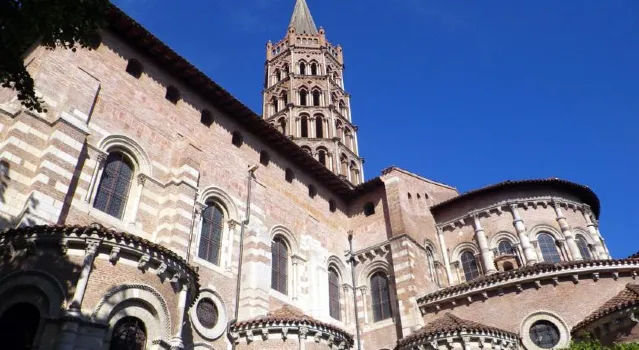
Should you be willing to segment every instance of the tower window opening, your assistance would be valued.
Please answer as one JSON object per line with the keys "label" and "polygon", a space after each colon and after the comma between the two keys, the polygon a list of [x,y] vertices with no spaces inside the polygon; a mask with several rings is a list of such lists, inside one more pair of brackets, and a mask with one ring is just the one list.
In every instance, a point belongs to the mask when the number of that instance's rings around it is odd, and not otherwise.
{"label": "tower window opening", "polygon": [[281,73],[279,69],[277,69],[276,68],[275,73],[276,82],[279,82],[281,79]]}
{"label": "tower window opening", "polygon": [[312,93],[313,102],[313,106],[320,106],[320,91],[318,90],[314,90]]}
{"label": "tower window opening", "polygon": [[312,76],[318,75],[318,67],[316,63],[314,62],[312,63],[311,64],[311,75],[314,75]]}
{"label": "tower window opening", "polygon": [[306,64],[304,62],[300,62],[299,66],[300,70],[300,75],[306,75]]}
{"label": "tower window opening", "polygon": [[324,150],[319,150],[318,155],[318,160],[322,165],[327,166],[326,157],[326,151]]}
{"label": "tower window opening", "polygon": [[283,103],[283,107],[285,107],[288,103],[288,93],[286,91],[282,91],[282,93],[280,95],[281,99]]}
{"label": "tower window opening", "polygon": [[282,134],[286,134],[286,122],[285,118],[280,118],[278,121],[278,126],[277,124],[278,129]]}
{"label": "tower window opening", "polygon": [[305,106],[307,105],[307,98],[308,92],[305,90],[300,90],[300,105]]}
{"label": "tower window opening", "polygon": [[278,105],[278,101],[276,97],[273,97],[271,100],[271,101],[273,108],[274,114],[278,113],[279,110]]}
{"label": "tower window opening", "polygon": [[308,137],[308,118],[305,116],[301,118],[301,137]]}
{"label": "tower window opening", "polygon": [[315,122],[316,130],[316,137],[318,138],[322,138],[324,137],[323,128],[323,118],[319,116],[316,116]]}

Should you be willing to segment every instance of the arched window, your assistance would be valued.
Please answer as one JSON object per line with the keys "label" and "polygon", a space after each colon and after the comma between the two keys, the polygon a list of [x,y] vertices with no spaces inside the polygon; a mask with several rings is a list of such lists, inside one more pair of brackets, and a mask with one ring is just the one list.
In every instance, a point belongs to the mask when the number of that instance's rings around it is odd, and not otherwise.
{"label": "arched window", "polygon": [[273,107],[273,114],[275,114],[279,111],[278,100],[275,96],[271,98],[271,103]]}
{"label": "arched window", "polygon": [[552,262],[554,263],[561,262],[561,258],[558,252],[555,240],[550,234],[546,233],[541,233],[537,239],[539,248],[542,254],[542,256],[545,262]]}
{"label": "arched window", "polygon": [[343,143],[343,127],[341,122],[340,121],[336,121],[335,125],[336,125],[337,136]]}
{"label": "arched window", "polygon": [[320,106],[320,96],[321,94],[319,90],[313,90],[312,95],[313,102],[313,106]]}
{"label": "arched window", "polygon": [[389,287],[389,283],[388,279],[383,272],[380,271],[372,275],[371,280],[371,291],[373,314],[375,322],[390,318],[391,316],[390,294]]}
{"label": "arched window", "polygon": [[308,92],[304,89],[303,89],[299,91],[300,97],[300,105],[305,106],[307,105],[307,98]]}
{"label": "arched window", "polygon": [[317,115],[318,116],[315,116],[316,135],[317,138],[322,138],[324,137],[323,128],[323,119],[321,116]]}
{"label": "arched window", "polygon": [[350,172],[351,182],[354,184],[358,184],[359,180],[359,171],[354,161],[351,161],[350,166]]}
{"label": "arched window", "polygon": [[97,191],[96,198],[94,204],[95,208],[119,219],[121,219],[124,213],[130,189],[134,171],[133,165],[129,158],[122,153],[118,152],[112,152],[107,157],[104,168]]}
{"label": "arched window", "polygon": [[348,111],[346,107],[345,102],[342,100],[340,100],[339,105],[339,111],[342,116],[347,119],[348,119]]}
{"label": "arched window", "polygon": [[466,281],[470,281],[478,277],[479,277],[479,269],[474,254],[470,251],[465,251],[461,254],[460,258]]}
{"label": "arched window", "polygon": [[278,129],[281,133],[286,134],[286,119],[284,118],[280,118],[278,121]]}
{"label": "arched window", "polygon": [[300,62],[299,66],[300,70],[300,75],[306,75],[306,66],[305,62]]}
{"label": "arched window", "polygon": [[352,150],[352,136],[351,132],[349,128],[345,128],[344,133],[344,139],[343,141],[346,146],[347,147]]}
{"label": "arched window", "polygon": [[339,276],[337,272],[333,266],[329,270],[329,311],[331,317],[337,320],[341,320],[340,293],[340,287]]}
{"label": "arched window", "polygon": [[301,137],[307,137],[309,136],[308,127],[308,119],[306,116],[302,116],[304,117],[301,117]]}
{"label": "arched window", "polygon": [[283,109],[288,103],[288,95],[287,91],[282,91],[280,95],[280,100],[281,98],[283,105]]}
{"label": "arched window", "polygon": [[272,268],[271,288],[276,290],[284,294],[287,294],[288,281],[287,277],[288,263],[288,248],[282,237],[276,237],[272,242]]}
{"label": "arched window", "polygon": [[592,255],[589,248],[588,244],[582,235],[577,235],[576,238],[576,242],[581,254],[583,259],[586,260],[592,260]]}
{"label": "arched window", "polygon": [[323,149],[319,149],[321,150],[318,150],[318,160],[322,165],[327,166],[326,153],[327,152]]}
{"label": "arched window", "polygon": [[514,254],[514,249],[510,241],[506,240],[503,240],[499,242],[498,247],[498,251],[499,255],[509,255]]}
{"label": "arched window", "polygon": [[426,247],[427,266],[429,275],[434,282],[438,285],[439,285],[439,280],[435,266],[434,258],[434,254],[431,248],[432,247]]}
{"label": "arched window", "polygon": [[311,75],[318,75],[318,67],[317,63],[313,62],[311,64]]}
{"label": "arched window", "polygon": [[219,257],[221,248],[222,232],[224,224],[224,212],[214,203],[208,205],[206,209],[202,213],[202,223],[198,256],[203,259],[214,264],[219,265]]}
{"label": "arched window", "polygon": [[25,350],[34,348],[34,342],[38,329],[40,321],[40,313],[37,307],[28,303],[18,303],[13,305],[5,311],[0,319],[0,342],[2,349],[14,349]]}
{"label": "arched window", "polygon": [[285,72],[285,77],[288,77],[289,75],[289,68],[288,64],[284,64],[283,68],[284,74]]}
{"label": "arched window", "polygon": [[128,316],[121,319],[115,325],[112,335],[109,350],[144,350],[146,347],[147,337],[144,323],[137,318]]}
{"label": "arched window", "polygon": [[276,82],[279,82],[281,79],[281,73],[279,69],[277,69],[276,68],[275,73]]}
{"label": "arched window", "polygon": [[345,176],[348,176],[348,160],[345,154],[342,153],[340,157],[341,169],[341,174]]}

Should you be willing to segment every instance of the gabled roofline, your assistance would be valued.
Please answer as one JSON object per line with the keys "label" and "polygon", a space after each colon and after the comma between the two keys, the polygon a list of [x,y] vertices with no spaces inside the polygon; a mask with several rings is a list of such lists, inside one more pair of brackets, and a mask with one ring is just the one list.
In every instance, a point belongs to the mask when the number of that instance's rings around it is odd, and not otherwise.
{"label": "gabled roofline", "polygon": [[407,175],[411,176],[420,180],[426,182],[443,187],[454,190],[454,191],[459,192],[456,188],[450,185],[448,185],[444,183],[435,181],[421,176],[401,168],[393,165],[382,170],[382,176],[386,175],[393,171],[397,171]]}

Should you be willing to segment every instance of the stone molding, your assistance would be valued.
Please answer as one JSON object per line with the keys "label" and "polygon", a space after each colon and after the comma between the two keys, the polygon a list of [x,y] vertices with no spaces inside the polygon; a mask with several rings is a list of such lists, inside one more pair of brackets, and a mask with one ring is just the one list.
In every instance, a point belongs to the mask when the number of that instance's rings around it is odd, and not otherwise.
{"label": "stone molding", "polygon": [[[498,202],[488,206],[468,212],[460,216],[442,223],[439,223],[435,226],[443,230],[467,226],[466,220],[471,220],[474,216],[479,217],[491,217],[493,212],[501,213],[504,212],[510,214],[510,206],[522,207],[525,209],[531,207],[535,209],[539,206],[546,208],[556,205],[562,206],[568,209],[580,210],[585,213],[590,212],[590,207],[586,204],[564,199],[560,199],[556,197],[527,197],[523,198],[515,198]],[[557,218],[553,214],[553,219]]]}
{"label": "stone molding", "polygon": [[352,346],[352,337],[347,333],[333,329],[320,325],[314,325],[304,321],[285,320],[277,321],[272,321],[266,320],[263,322],[258,322],[251,325],[245,325],[238,327],[235,325],[231,326],[229,333],[230,337],[235,344],[240,344],[243,340],[247,344],[257,341],[263,341],[281,339],[283,342],[290,338],[296,338],[301,340],[312,341],[319,344],[322,343],[327,345],[331,348],[342,349],[350,349]]}
{"label": "stone molding", "polygon": [[446,304],[457,305],[457,300],[466,300],[471,303],[475,301],[481,301],[489,298],[489,293],[496,292],[500,296],[508,293],[522,291],[525,284],[540,290],[543,282],[554,285],[567,282],[578,283],[580,279],[592,279],[596,281],[604,275],[615,279],[619,278],[620,273],[626,273],[636,279],[639,269],[639,260],[628,259],[620,260],[596,260],[572,262],[553,264],[538,264],[527,268],[495,274],[482,279],[440,290],[423,296],[417,299],[418,306],[423,315],[430,308],[440,309]]}
{"label": "stone molding", "polygon": [[395,350],[407,350],[440,349],[440,345],[444,345],[448,349],[519,349],[519,339],[514,336],[499,335],[491,332],[458,331],[454,332],[440,334],[418,339],[396,347]]}
{"label": "stone molding", "polygon": [[171,282],[188,284],[191,291],[191,303],[196,300],[199,289],[199,276],[196,270],[183,259],[172,251],[167,248],[133,235],[106,229],[100,225],[96,224],[92,227],[78,226],[33,226],[6,230],[0,233],[0,251],[3,256],[12,258],[20,254],[33,254],[36,249],[51,248],[58,250],[62,254],[68,254],[68,250],[81,250],[83,256],[86,249],[97,248],[94,242],[99,241],[98,254],[102,253],[108,256],[108,260],[113,264],[117,264],[120,259],[125,258],[132,261],[142,270],[154,269],[156,274],[161,278],[168,278]]}

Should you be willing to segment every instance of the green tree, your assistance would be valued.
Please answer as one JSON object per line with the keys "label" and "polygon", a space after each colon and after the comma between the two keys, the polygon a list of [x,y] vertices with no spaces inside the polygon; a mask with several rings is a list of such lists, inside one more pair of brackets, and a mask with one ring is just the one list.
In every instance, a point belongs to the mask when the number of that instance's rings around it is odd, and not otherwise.
{"label": "green tree", "polygon": [[639,350],[639,343],[622,343],[614,344],[610,346],[603,346],[598,340],[591,338],[587,338],[580,341],[575,341],[571,342],[570,346],[564,350]]}
{"label": "green tree", "polygon": [[34,82],[24,64],[24,56],[31,47],[37,43],[49,49],[54,49],[58,47],[75,50],[79,46],[85,48],[90,48],[95,40],[97,31],[105,22],[105,14],[109,4],[109,0],[0,0],[0,84],[5,87],[14,89],[17,93],[18,98],[24,106],[32,110],[43,111],[41,101],[36,96],[34,89]]}

